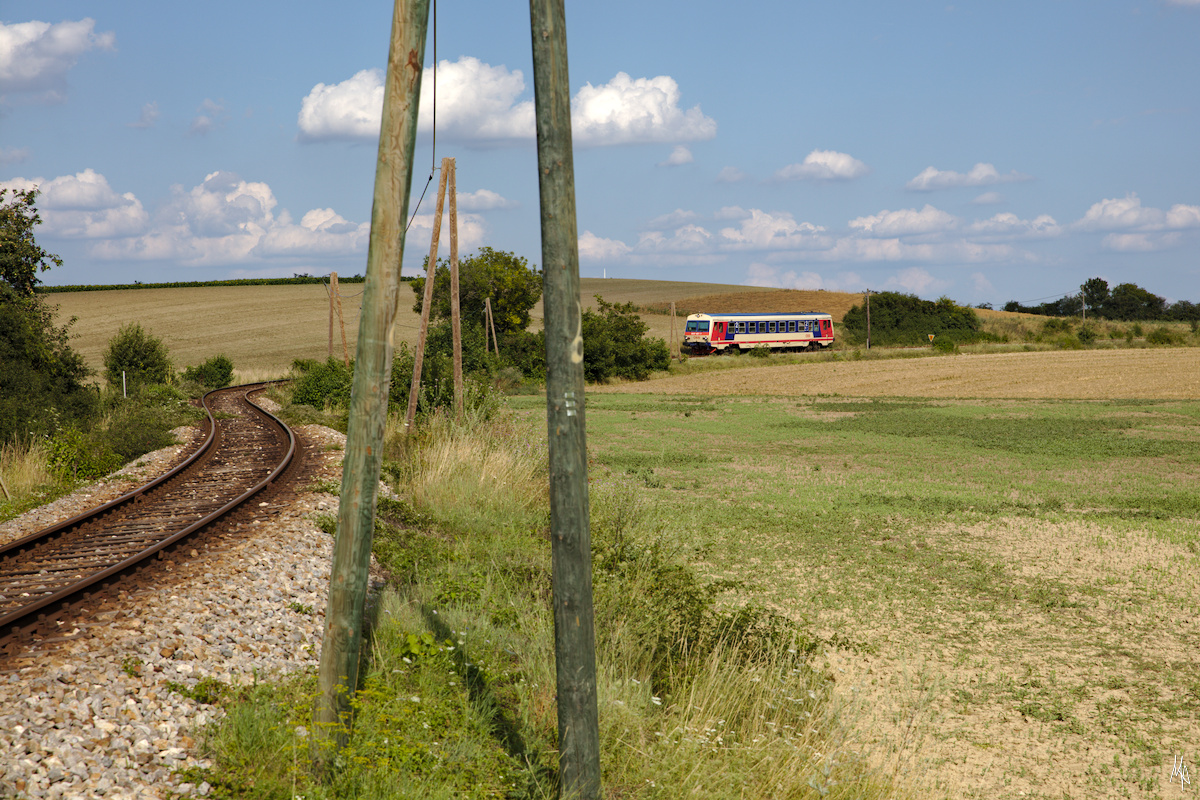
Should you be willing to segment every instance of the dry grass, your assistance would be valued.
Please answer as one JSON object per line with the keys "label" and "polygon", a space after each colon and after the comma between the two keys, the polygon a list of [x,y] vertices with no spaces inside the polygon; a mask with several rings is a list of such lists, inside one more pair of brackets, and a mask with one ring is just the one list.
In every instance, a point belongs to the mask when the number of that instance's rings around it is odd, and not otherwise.
{"label": "dry grass", "polygon": [[1146,399],[1200,399],[1200,348],[1141,349],[1022,352],[905,359],[849,361],[811,361],[783,366],[767,366],[663,377],[647,383],[589,387],[589,392],[655,393],[710,396],[746,395],[767,396],[840,395],[858,397],[894,396],[944,398],[1045,398],[1094,400],[1127,398]]}
{"label": "dry grass", "polygon": [[39,487],[49,483],[53,480],[48,468],[49,455],[42,440],[14,440],[0,447],[0,478],[4,488],[3,492],[5,500],[13,499],[19,501]]}

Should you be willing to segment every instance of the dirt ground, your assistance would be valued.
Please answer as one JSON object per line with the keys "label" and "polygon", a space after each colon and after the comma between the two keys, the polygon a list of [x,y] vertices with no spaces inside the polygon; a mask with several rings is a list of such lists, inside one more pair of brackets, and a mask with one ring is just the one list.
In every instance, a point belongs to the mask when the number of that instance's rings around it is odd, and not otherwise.
{"label": "dirt ground", "polygon": [[[717,396],[738,395],[810,396],[814,395],[927,397],[932,398],[1030,398],[1095,400],[1112,399],[1200,399],[1200,348],[1150,348],[1142,349],[1023,352],[862,361],[818,361],[782,366],[751,367],[661,378],[655,381],[588,388],[588,392],[656,393]],[[720,356],[711,358],[740,358],[736,356]]]}

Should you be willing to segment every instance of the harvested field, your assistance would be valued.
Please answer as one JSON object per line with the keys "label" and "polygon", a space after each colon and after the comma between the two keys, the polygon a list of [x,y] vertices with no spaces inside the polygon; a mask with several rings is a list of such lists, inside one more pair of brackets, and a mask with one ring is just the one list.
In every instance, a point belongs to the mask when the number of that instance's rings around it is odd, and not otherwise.
{"label": "harvested field", "polygon": [[645,393],[710,396],[737,395],[780,396],[838,395],[867,397],[888,396],[943,398],[1043,398],[1091,400],[1120,399],[1200,399],[1200,348],[1148,348],[1112,350],[1028,352],[856,361],[827,361],[816,355],[811,362],[781,366],[750,367],[660,378],[651,382],[587,388],[589,393]]}

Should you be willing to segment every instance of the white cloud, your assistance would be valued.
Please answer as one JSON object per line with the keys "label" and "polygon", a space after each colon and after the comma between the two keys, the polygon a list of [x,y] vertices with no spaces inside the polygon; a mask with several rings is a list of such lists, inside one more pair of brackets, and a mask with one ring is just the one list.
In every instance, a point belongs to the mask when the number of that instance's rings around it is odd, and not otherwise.
{"label": "white cloud", "polygon": [[696,219],[698,215],[694,212],[681,209],[677,209],[667,214],[661,215],[650,220],[643,226],[647,229],[656,230],[664,230],[676,228],[691,222]]}
{"label": "white cloud", "polygon": [[31,151],[27,148],[9,148],[0,146],[0,166],[5,165],[19,163],[28,159]]}
{"label": "white cloud", "polygon": [[580,261],[592,263],[606,263],[620,260],[624,258],[631,252],[631,248],[620,240],[602,238],[589,231],[584,231],[578,238],[578,249]]}
{"label": "white cloud", "polygon": [[[585,85],[572,100],[573,137],[575,145],[594,146],[635,143],[676,143],[714,138],[717,124],[696,106],[685,111],[679,107],[680,93],[677,83],[668,76],[634,79],[620,72],[609,83],[598,86]],[[519,99],[527,92],[523,73],[465,56],[455,62],[439,61],[437,71],[437,133],[450,139],[490,146],[532,141],[535,135],[533,99]],[[306,141],[350,140],[374,141],[379,134],[383,97],[383,71],[369,68],[338,84],[317,84],[302,101],[298,117],[299,137]],[[433,73],[428,67],[422,81],[419,130],[429,132],[433,124]]]}
{"label": "white cloud", "polygon": [[457,205],[459,209],[473,211],[513,208],[517,206],[516,202],[506,198],[496,192],[486,189],[481,189],[474,192],[466,193],[458,193],[457,198]]}
{"label": "white cloud", "polygon": [[1003,197],[999,192],[989,191],[981,194],[972,200],[971,203],[977,205],[986,205],[997,204],[1003,201]]}
{"label": "white cloud", "polygon": [[145,230],[149,219],[142,205],[132,193],[118,194],[112,190],[104,176],[89,169],[71,176],[62,176],[50,180],[17,178],[0,184],[3,188],[26,189],[37,187],[41,193],[37,202],[43,221],[43,231],[47,236],[78,239],[102,239],[135,235]]}
{"label": "white cloud", "polygon": [[682,145],[678,145],[673,148],[671,153],[664,162],[660,162],[659,166],[676,166],[695,162],[694,158],[689,148]]}
{"label": "white cloud", "polygon": [[139,119],[134,122],[128,123],[128,127],[142,129],[153,128],[160,114],[156,101],[143,105]]}
{"label": "white cloud", "polygon": [[1200,206],[1176,204],[1169,211],[1143,206],[1136,193],[1131,193],[1122,198],[1104,199],[1092,205],[1081,219],[1071,226],[1080,230],[1094,232],[1110,232],[1100,241],[1103,247],[1120,252],[1151,252],[1170,248],[1182,241],[1182,231],[1200,228]]}
{"label": "white cloud", "polygon": [[972,287],[975,295],[992,295],[995,291],[994,286],[983,273],[977,272],[971,274]]}
{"label": "white cloud", "polygon": [[906,184],[906,188],[915,191],[932,191],[942,189],[964,187],[976,187],[1002,183],[1022,182],[1032,180],[1031,176],[1014,171],[1001,175],[992,164],[979,162],[966,174],[951,170],[941,171],[932,166],[928,167]]}
{"label": "white cloud", "polygon": [[744,180],[748,177],[743,171],[735,167],[730,166],[726,166],[717,174],[717,181],[724,183],[736,183]]}
{"label": "white cloud", "polygon": [[900,271],[886,280],[883,286],[884,289],[891,289],[919,295],[927,294],[947,288],[949,284],[945,281],[936,278],[923,268],[912,267]]}
{"label": "white cloud", "polygon": [[955,216],[926,204],[920,211],[913,209],[905,209],[894,211],[885,210],[876,215],[857,218],[849,222],[849,226],[867,236],[882,238],[910,236],[946,231],[954,228],[958,221]]}
{"label": "white cloud", "polygon": [[115,50],[115,35],[111,32],[95,33],[95,20],[87,18],[77,21],[66,21],[54,24],[37,21],[10,24],[0,23],[0,99],[12,94],[27,95],[30,101],[47,103],[62,102],[66,97],[66,73],[75,66],[81,56],[91,50]]}
{"label": "white cloud", "polygon": [[668,233],[661,231],[650,231],[641,235],[635,249],[639,255],[669,253],[675,254],[682,253],[705,254],[712,252],[713,234],[703,227],[695,224],[685,224]]}
{"label": "white cloud", "polygon": [[720,242],[724,248],[740,250],[823,249],[829,247],[830,237],[822,235],[826,229],[807,222],[798,222],[787,212],[773,213],[752,209],[739,227],[727,227],[720,231]]}
{"label": "white cloud", "polygon": [[782,168],[775,173],[776,180],[848,180],[857,178],[868,173],[869,169],[864,163],[847,154],[834,151],[814,150],[799,164],[792,164]]}
{"label": "white cloud", "polygon": [[847,272],[828,277],[812,271],[783,270],[767,264],[753,263],[748,267],[745,285],[804,290],[820,290],[850,292],[863,290],[866,286],[863,280],[857,273]]}
{"label": "white cloud", "polygon": [[374,140],[379,136],[383,97],[382,72],[376,68],[358,72],[346,81],[332,85],[318,83],[302,101],[298,119],[299,135],[302,140],[316,141],[339,140]]}
{"label": "white cloud", "polygon": [[627,73],[619,72],[610,82],[600,86],[585,85],[572,100],[572,136],[577,144],[592,146],[652,142],[708,141],[716,136],[716,122],[702,113],[698,105],[684,112],[679,106],[681,94],[677,82],[669,76],[633,79]]}
{"label": "white cloud", "polygon": [[[469,252],[487,244],[488,228],[482,216],[471,213],[458,213],[457,218],[459,246],[460,254]],[[417,246],[417,252],[428,252],[428,245],[432,236],[434,213],[416,214],[405,236],[408,243],[425,243]],[[439,258],[448,258],[448,208],[443,213],[439,254]]]}
{"label": "white cloud", "polygon": [[1011,212],[995,214],[991,219],[976,221],[967,228],[968,235],[976,239],[988,239],[1047,238],[1059,235],[1064,231],[1050,215],[1040,215],[1032,220],[1023,220]]}
{"label": "white cloud", "polygon": [[198,114],[193,120],[189,130],[190,135],[205,135],[224,122],[227,116],[223,102],[218,102],[206,98],[198,109]]}

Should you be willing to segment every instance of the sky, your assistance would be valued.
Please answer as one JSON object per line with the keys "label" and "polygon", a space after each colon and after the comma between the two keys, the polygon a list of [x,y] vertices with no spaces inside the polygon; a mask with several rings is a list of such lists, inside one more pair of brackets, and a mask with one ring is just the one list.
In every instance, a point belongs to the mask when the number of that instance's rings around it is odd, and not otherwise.
{"label": "sky", "polygon": [[[1172,301],[1200,301],[1200,0],[883,1],[718,3],[612,1],[566,4],[581,275],[846,291],[898,291],[970,304],[1034,303],[1076,292],[1089,277],[1139,285]],[[202,4],[61,0],[5,0],[0,9],[0,189],[40,188],[38,242],[65,262],[40,277],[48,284],[151,282],[364,273],[392,4],[210,0]],[[418,206],[436,162],[456,158],[460,254],[488,245],[541,263],[529,13],[526,3],[442,1],[428,39],[403,275],[415,275],[429,250],[436,179]]]}

